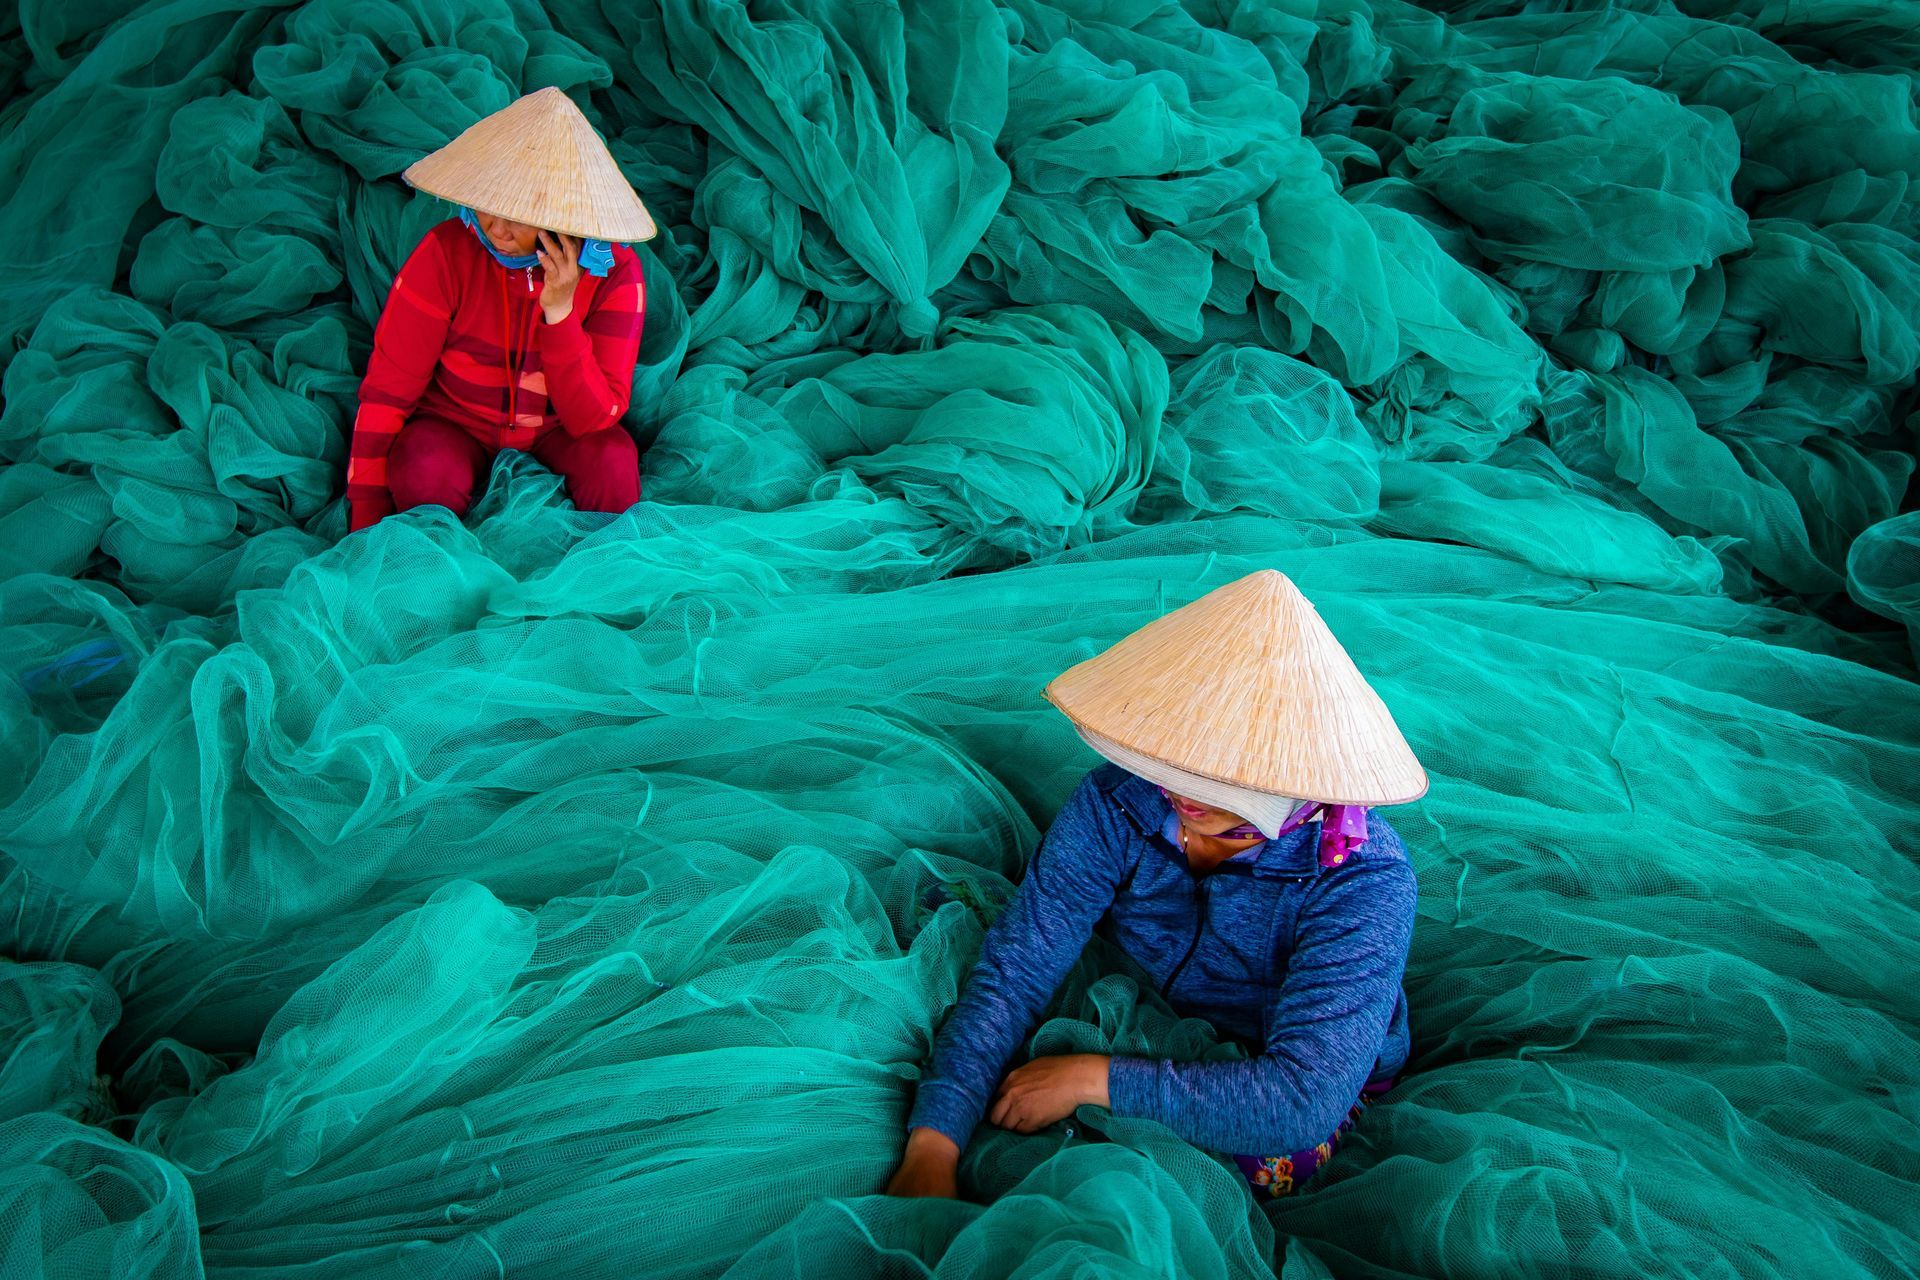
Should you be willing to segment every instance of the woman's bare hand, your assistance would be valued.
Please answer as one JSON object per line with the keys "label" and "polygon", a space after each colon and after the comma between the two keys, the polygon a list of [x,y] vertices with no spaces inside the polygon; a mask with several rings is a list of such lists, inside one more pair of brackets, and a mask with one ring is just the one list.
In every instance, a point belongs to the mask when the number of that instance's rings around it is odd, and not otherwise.
{"label": "woman's bare hand", "polygon": [[539,302],[549,323],[559,323],[571,313],[574,293],[581,275],[579,260],[583,242],[575,237],[541,230],[538,234],[537,254],[544,272],[544,284],[539,296]]}
{"label": "woman's bare hand", "polygon": [[1039,1057],[1007,1074],[996,1093],[986,1116],[992,1124],[1021,1133],[1032,1133],[1066,1118],[1081,1104],[1108,1105],[1108,1056],[1093,1054]]}
{"label": "woman's bare hand", "polygon": [[890,1196],[956,1198],[959,1146],[950,1138],[930,1128],[915,1128],[910,1133],[901,1163],[884,1190]]}

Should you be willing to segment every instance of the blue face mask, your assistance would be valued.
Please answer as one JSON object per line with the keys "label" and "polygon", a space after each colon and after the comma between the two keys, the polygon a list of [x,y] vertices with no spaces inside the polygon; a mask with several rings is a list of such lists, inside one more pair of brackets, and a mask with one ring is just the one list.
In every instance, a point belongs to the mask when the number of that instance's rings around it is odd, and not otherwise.
{"label": "blue face mask", "polygon": [[[460,209],[461,220],[468,225],[485,248],[501,265],[511,270],[522,270],[539,266],[538,253],[519,255],[502,254],[493,244],[480,225],[475,211],[463,205]],[[601,240],[588,239],[583,241],[580,253],[580,265],[582,270],[597,277],[605,277],[613,263],[610,243]]]}

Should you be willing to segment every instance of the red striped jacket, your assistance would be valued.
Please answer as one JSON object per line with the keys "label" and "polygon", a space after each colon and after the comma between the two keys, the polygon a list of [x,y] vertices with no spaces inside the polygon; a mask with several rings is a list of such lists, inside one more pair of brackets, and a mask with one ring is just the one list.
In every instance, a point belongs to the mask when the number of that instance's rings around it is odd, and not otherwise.
{"label": "red striped jacket", "polygon": [[547,324],[537,301],[544,277],[542,269],[510,270],[500,265],[464,223],[453,218],[430,229],[396,275],[378,324],[353,427],[346,487],[353,529],[363,528],[394,510],[387,477],[388,453],[403,424],[418,412],[460,425],[490,449],[526,449],[555,428],[577,436],[616,425],[628,407],[644,317],[644,280],[638,257],[626,246],[613,247],[614,264],[604,278],[582,273],[567,319]]}

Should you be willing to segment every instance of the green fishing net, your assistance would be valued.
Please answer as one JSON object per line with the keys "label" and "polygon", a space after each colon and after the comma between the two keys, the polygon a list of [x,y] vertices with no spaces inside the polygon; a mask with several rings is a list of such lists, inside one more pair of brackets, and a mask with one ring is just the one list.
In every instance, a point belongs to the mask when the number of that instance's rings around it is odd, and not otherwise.
{"label": "green fishing net", "polygon": [[[1920,513],[1912,505],[1920,336],[1920,5],[1910,0],[1435,0],[752,0],[27,0],[0,20],[0,965],[0,1277],[14,1278],[808,1276],[1908,1277],[1920,1270]],[[1391,813],[1419,868],[1411,1069],[1304,1195],[1259,1205],[1219,1156],[1096,1107],[1033,1137],[983,1130],[962,1163],[962,1202],[884,1199],[915,1080],[991,917],[1091,755],[1038,694],[1049,676],[1203,591],[1265,566],[1293,575],[1383,694],[1434,778],[1428,798]],[[645,446],[646,502],[619,518],[574,512],[554,475],[509,453],[466,521],[423,508],[347,538],[340,492],[352,400],[393,270],[448,207],[403,185],[401,168],[520,94],[548,85],[586,109],[663,228],[641,251],[651,304],[628,426]],[[1167,1009],[1122,955],[1096,942],[1027,1047],[1208,1059],[1244,1051]]]}

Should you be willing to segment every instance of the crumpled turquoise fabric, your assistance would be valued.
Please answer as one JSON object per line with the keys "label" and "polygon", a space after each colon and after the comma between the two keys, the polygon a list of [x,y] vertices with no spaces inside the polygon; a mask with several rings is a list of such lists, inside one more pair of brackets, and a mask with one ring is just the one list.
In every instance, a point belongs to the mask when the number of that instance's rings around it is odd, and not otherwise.
{"label": "crumpled turquoise fabric", "polygon": [[[1920,4],[1319,0],[932,0],[928,3],[508,0],[32,0],[0,18],[0,979],[0,1277],[944,1276],[1894,1276],[1920,1272],[1920,689],[1920,526],[1912,495],[1920,341]],[[1411,1070],[1304,1196],[1260,1205],[1218,1157],[1097,1107],[1031,1138],[983,1130],[962,1164],[962,1202],[881,1198],[929,1041],[1039,833],[1093,757],[1038,692],[1052,674],[1210,588],[1266,566],[1293,575],[1388,702],[1434,778],[1426,799],[1393,812],[1420,872]],[[340,489],[354,393],[393,271],[449,207],[402,184],[404,166],[519,94],[551,84],[581,103],[663,228],[642,250],[650,302],[629,427],[645,447],[646,502],[619,518],[574,512],[554,475],[509,453],[466,521],[420,509],[348,538]],[[1172,1012],[1099,942],[1070,976],[1029,1050],[1229,1058],[1244,1051]]]}

